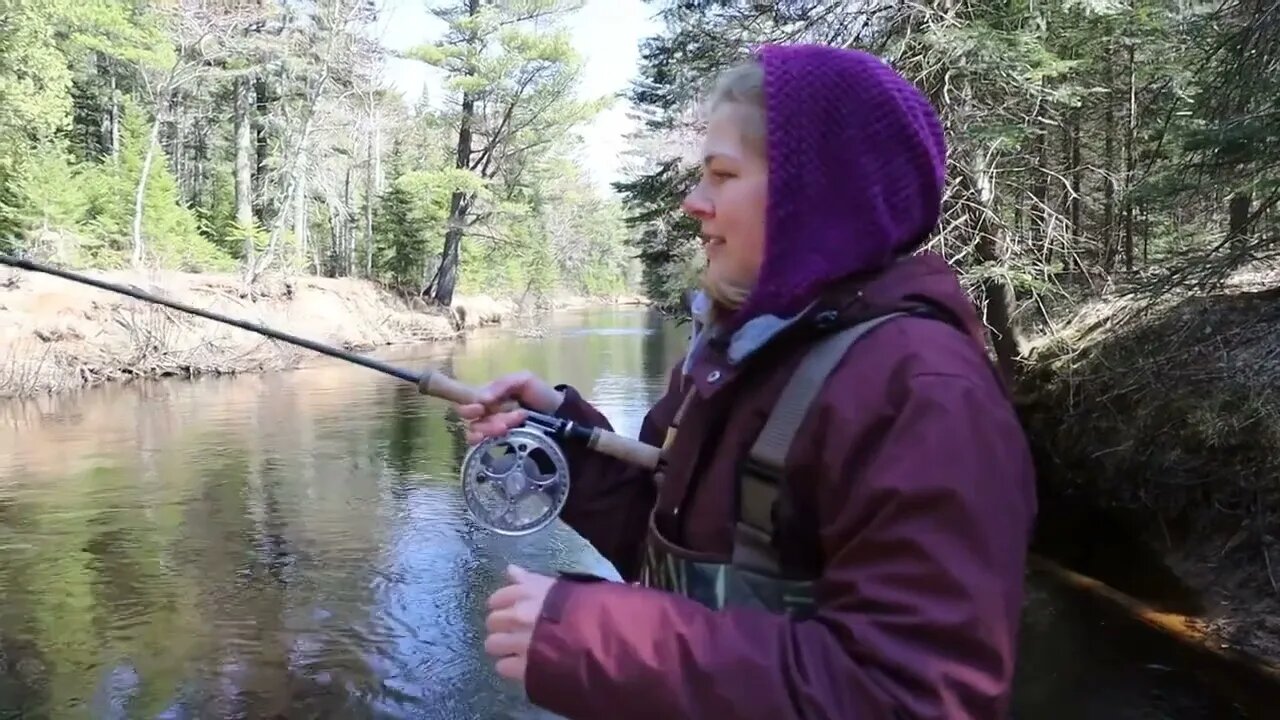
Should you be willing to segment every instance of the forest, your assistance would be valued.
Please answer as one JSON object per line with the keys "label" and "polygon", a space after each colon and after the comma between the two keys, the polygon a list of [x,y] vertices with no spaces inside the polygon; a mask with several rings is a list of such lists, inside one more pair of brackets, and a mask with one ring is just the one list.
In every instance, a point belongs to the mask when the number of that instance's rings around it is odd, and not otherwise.
{"label": "forest", "polygon": [[405,54],[446,73],[446,102],[408,104],[382,81],[388,50],[371,38],[380,5],[372,0],[98,0],[13,0],[0,6],[0,236],[24,253],[83,268],[159,267],[235,274],[251,285],[268,273],[362,279],[448,305],[457,293],[609,295],[639,286],[653,303],[679,313],[701,262],[694,225],[677,203],[696,178],[701,98],[717,75],[763,42],[815,42],[864,48],[887,59],[932,98],[949,135],[949,181],[943,221],[929,246],[959,267],[991,330],[993,355],[1012,384],[1040,465],[1044,503],[1080,495],[1117,515],[1210,603],[1206,633],[1280,659],[1280,547],[1280,405],[1268,395],[1280,376],[1280,274],[1275,271],[1280,195],[1280,6],[1269,0],[784,0],[649,0],[663,31],[642,41],[640,66],[627,94],[641,125],[629,140],[633,170],[610,197],[594,191],[575,169],[573,132],[614,99],[577,96],[581,63],[558,22],[583,3],[537,0],[429,2],[449,32]]}
{"label": "forest", "polygon": [[[421,46],[397,53],[380,43],[375,31],[381,5],[371,0],[155,0],[16,0],[0,9],[0,236],[25,253],[69,266],[106,269],[156,267],[195,272],[238,273],[251,285],[266,273],[363,278],[448,305],[457,290],[536,297],[560,291],[588,295],[616,293],[630,285],[634,267],[618,202],[594,191],[575,167],[574,133],[611,99],[579,99],[582,60],[572,48],[562,20],[583,3],[537,0],[498,4],[476,0],[430,3],[430,12],[447,27],[441,38],[423,36]],[[389,57],[412,59],[442,71],[447,98],[437,104],[426,94],[412,106],[385,81]]]}

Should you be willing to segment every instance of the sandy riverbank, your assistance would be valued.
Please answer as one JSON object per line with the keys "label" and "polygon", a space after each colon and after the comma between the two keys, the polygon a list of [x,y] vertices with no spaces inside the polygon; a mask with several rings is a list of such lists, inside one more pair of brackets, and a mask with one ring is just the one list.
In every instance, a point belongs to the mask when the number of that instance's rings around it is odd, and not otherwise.
{"label": "sandy riverbank", "polygon": [[[314,354],[250,332],[49,275],[5,269],[0,272],[0,397],[30,396],[130,378],[245,373],[291,368]],[[347,278],[303,277],[261,280],[251,297],[237,276],[158,271],[144,272],[90,272],[113,283],[126,284],[195,307],[254,322],[350,350],[454,338],[471,328],[508,322],[523,312],[516,301],[482,296],[457,296],[451,309],[433,308],[415,299],[408,301],[367,281]],[[601,304],[640,304],[639,297],[598,298],[560,297],[553,304],[559,309]]]}

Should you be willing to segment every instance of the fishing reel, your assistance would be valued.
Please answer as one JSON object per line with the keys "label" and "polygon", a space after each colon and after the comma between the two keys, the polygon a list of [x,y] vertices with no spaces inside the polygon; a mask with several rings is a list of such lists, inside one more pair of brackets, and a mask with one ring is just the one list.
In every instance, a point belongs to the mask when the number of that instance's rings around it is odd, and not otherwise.
{"label": "fishing reel", "polygon": [[568,460],[556,440],[537,426],[526,425],[512,429],[506,435],[487,438],[471,448],[463,459],[461,473],[463,499],[469,512],[478,524],[496,533],[509,536],[521,536],[534,533],[544,528],[558,517],[568,497],[570,481]]}

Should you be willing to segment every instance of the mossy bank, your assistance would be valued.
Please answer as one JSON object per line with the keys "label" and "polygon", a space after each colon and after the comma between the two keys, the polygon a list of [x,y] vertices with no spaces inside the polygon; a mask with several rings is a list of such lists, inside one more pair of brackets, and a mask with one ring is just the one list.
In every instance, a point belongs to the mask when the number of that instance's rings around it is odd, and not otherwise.
{"label": "mossy bank", "polygon": [[[0,397],[17,397],[58,392],[105,382],[142,378],[257,372],[297,367],[316,354],[247,331],[46,274],[7,270],[0,271]],[[381,346],[449,340],[474,327],[510,322],[531,309],[511,299],[458,296],[450,308],[433,307],[413,297],[407,299],[367,281],[345,278],[293,277],[260,280],[249,293],[238,276],[165,271],[91,271],[87,274],[203,309],[254,322],[350,350],[361,351]],[[636,297],[583,298],[560,297],[551,302],[554,308],[644,302]]]}

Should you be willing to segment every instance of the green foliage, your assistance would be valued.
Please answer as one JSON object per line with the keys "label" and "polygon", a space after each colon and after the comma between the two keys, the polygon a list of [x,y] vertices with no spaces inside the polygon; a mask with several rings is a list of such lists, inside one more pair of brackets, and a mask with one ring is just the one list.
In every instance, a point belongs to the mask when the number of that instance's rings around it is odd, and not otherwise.
{"label": "green foliage", "polygon": [[[458,263],[459,286],[466,292],[507,293],[542,296],[554,291],[609,286],[608,273],[597,272],[589,284],[583,281],[590,268],[565,262],[547,223],[549,198],[562,195],[547,168],[561,166],[571,147],[573,130],[610,104],[606,98],[582,100],[574,95],[583,68],[564,30],[557,28],[558,17],[582,4],[546,0],[530,0],[482,6],[473,14],[467,3],[447,3],[434,10],[449,26],[441,42],[415,49],[410,55],[446,71],[445,85],[453,95],[430,123],[454,140],[439,159],[455,168],[446,179],[451,194],[448,212],[457,211],[440,226],[441,237],[450,226],[463,228],[463,238],[457,259],[448,255],[444,242],[436,244],[440,256],[435,269]],[[435,299],[449,302],[455,287],[432,284]],[[604,251],[599,262],[618,262]]]}
{"label": "green foliage", "polygon": [[71,75],[65,59],[54,38],[60,16],[66,6],[58,0],[19,0],[7,3],[0,11],[0,148],[0,152],[11,153],[26,139],[43,139],[65,126],[71,109],[69,92]]}
{"label": "green foliage", "polygon": [[460,289],[466,293],[477,294],[525,296],[529,294],[538,297],[549,293],[558,283],[557,269],[552,260],[545,235],[537,226],[537,219],[526,205],[512,204],[503,207],[502,236],[468,243],[462,249],[462,274]]}
{"label": "green foliage", "polygon": [[107,56],[124,63],[147,69],[163,69],[174,65],[177,53],[168,36],[162,19],[148,3],[141,4],[124,0],[99,0],[95,2],[82,2],[68,0],[61,15],[61,30],[69,59],[74,62],[89,54]]}
{"label": "green foliage", "polygon": [[448,212],[448,200],[459,178],[456,173],[405,169],[406,159],[398,146],[391,156],[391,168],[394,175],[388,188],[378,200],[374,222],[374,238],[375,244],[374,267],[378,277],[396,289],[415,294],[421,290],[430,260],[437,253]]}
{"label": "green foliage", "polygon": [[[29,242],[33,248],[72,265],[122,267],[130,252],[136,194],[149,139],[148,120],[140,109],[131,105],[125,112],[120,152],[115,161],[78,161],[55,140],[39,145],[25,161],[17,181],[8,185],[17,189],[16,213],[20,226],[36,231]],[[231,269],[230,256],[201,236],[195,215],[183,205],[163,150],[157,147],[148,177],[143,206],[142,233],[156,259],[162,266],[194,271]]]}
{"label": "green foliage", "polygon": [[[465,2],[435,3],[449,30],[438,42],[407,54],[446,71],[453,97],[411,108],[379,87],[380,51],[364,33],[378,10],[327,3],[173,4],[110,0],[14,0],[0,12],[0,235],[17,248],[75,266],[125,267],[134,257],[136,200],[143,186],[138,239],[144,263],[193,271],[232,271],[249,262],[285,270],[366,275],[408,292],[419,292],[436,269],[455,197],[466,207],[460,283],[476,291],[527,294],[622,292],[629,267],[617,207],[577,179],[556,185],[575,141],[572,131],[609,104],[607,99],[577,98],[582,64],[557,20],[583,3],[549,0],[486,4],[472,17]],[[473,100],[470,156],[457,163],[463,93]]]}
{"label": "green foliage", "polygon": [[[202,237],[219,248],[228,256],[239,259],[243,258],[245,232],[250,231],[260,232],[260,228],[246,229],[239,226],[236,221],[235,204],[235,184],[232,169],[229,165],[221,164],[211,172],[203,203],[192,208],[199,232]],[[261,241],[255,245],[261,246]]]}
{"label": "green foliage", "polygon": [[696,167],[685,167],[676,159],[669,159],[651,172],[633,180],[617,183],[615,188],[627,198],[628,215],[625,221],[636,231],[634,242],[643,266],[643,281],[646,294],[656,302],[668,308],[681,307],[696,277],[699,253],[697,221],[679,210],[680,201],[696,181],[698,171]]}
{"label": "green foliage", "polygon": [[0,156],[0,252],[11,253],[18,249],[19,238],[26,227],[22,218],[23,210],[23,199],[20,188],[19,168],[15,159]]}
{"label": "green foliage", "polygon": [[[219,269],[228,269],[225,256],[200,235],[198,223],[194,215],[183,205],[164,150],[156,147],[145,186],[142,222],[142,232],[151,250],[164,266],[193,271],[215,266]],[[141,109],[126,104],[120,152],[117,162],[99,165],[104,179],[91,201],[88,222],[98,236],[109,243],[108,247],[123,256],[128,254],[133,222],[136,195],[149,144],[150,124]]]}
{"label": "green foliage", "polygon": [[94,186],[100,179],[92,166],[80,166],[61,144],[51,142],[37,147],[27,160],[21,186],[25,196],[22,208],[26,216],[25,220],[31,227],[80,229],[89,214]]}

